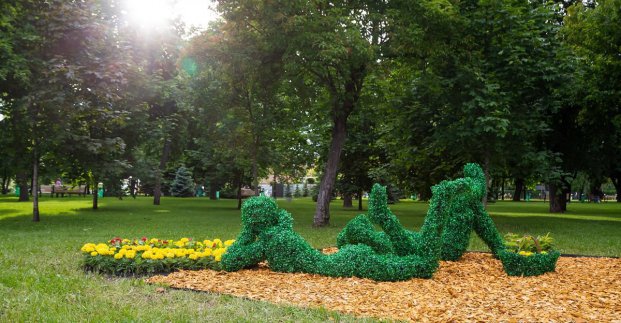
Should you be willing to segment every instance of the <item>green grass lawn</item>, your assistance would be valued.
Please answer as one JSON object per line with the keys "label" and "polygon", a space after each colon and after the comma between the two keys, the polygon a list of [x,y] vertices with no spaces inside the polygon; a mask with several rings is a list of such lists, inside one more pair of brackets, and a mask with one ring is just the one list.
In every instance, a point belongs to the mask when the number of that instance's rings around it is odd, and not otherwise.
{"label": "green grass lawn", "polygon": [[[84,272],[80,269],[81,255],[79,249],[85,242],[104,242],[115,236],[138,238],[144,236],[171,239],[184,237],[232,239],[240,229],[240,212],[235,209],[236,201],[228,200],[186,199],[164,198],[160,207],[152,206],[150,198],[127,199],[121,200],[106,198],[101,200],[99,210],[91,211],[89,198],[41,198],[41,223],[31,223],[31,203],[20,203],[11,197],[0,197],[0,321],[10,322],[25,321],[294,321],[356,320],[351,317],[323,310],[308,310],[204,293],[176,290],[156,291],[157,286],[145,285],[141,279],[113,278]],[[498,202],[489,206],[489,210],[501,233],[512,232],[538,234],[552,233],[561,252],[575,254],[621,256],[621,203],[586,204],[571,203],[566,214],[547,214],[547,204],[540,202]],[[295,216],[295,229],[315,247],[334,246],[337,232],[360,211],[341,208],[339,200],[333,203],[331,227],[316,230],[311,227],[314,205],[308,198],[290,202],[279,200],[279,204]],[[421,225],[427,209],[427,203],[405,201],[390,207],[406,227],[416,229]],[[472,237],[470,250],[487,250],[481,241]]]}

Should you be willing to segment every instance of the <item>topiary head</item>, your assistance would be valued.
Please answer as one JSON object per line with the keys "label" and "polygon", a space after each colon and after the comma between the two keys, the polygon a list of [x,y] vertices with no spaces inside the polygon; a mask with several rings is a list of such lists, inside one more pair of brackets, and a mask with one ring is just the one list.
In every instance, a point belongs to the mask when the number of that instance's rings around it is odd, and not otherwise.
{"label": "topiary head", "polygon": [[482,199],[485,194],[486,190],[486,182],[485,175],[483,171],[479,165],[475,163],[469,163],[464,166],[464,177],[473,180],[474,184],[474,187],[472,187],[472,192],[477,199]]}
{"label": "topiary head", "polygon": [[243,225],[255,231],[259,232],[278,224],[279,218],[279,210],[275,200],[265,196],[251,197],[242,204],[242,221]]}

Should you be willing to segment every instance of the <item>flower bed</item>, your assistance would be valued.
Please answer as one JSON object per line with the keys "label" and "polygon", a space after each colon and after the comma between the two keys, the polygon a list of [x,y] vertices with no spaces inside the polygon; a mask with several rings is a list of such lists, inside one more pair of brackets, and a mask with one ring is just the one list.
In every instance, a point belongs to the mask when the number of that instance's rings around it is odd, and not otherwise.
{"label": "flower bed", "polygon": [[498,255],[503,264],[503,267],[506,273],[511,276],[535,276],[555,271],[556,264],[561,252],[553,250],[552,238],[548,235],[535,237],[527,235],[521,236],[510,233],[505,236],[505,250],[501,250]]}
{"label": "flower bed", "polygon": [[117,237],[105,243],[86,243],[81,249],[85,256],[83,265],[86,270],[116,275],[135,275],[172,272],[181,269],[221,269],[220,261],[222,256],[234,240],[221,241],[220,239],[197,241],[185,237],[179,240],[163,240],[155,238],[147,239],[146,237],[132,240]]}

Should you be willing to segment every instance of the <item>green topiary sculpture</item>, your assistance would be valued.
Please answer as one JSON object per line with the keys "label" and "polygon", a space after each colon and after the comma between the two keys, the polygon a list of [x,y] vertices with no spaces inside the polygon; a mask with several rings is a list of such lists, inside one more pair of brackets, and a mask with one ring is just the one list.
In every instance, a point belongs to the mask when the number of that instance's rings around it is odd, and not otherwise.
{"label": "green topiary sculpture", "polygon": [[[292,228],[292,218],[290,214],[283,210],[278,209],[274,200],[267,197],[255,197],[246,201],[242,208],[242,218],[243,228],[235,243],[229,247],[222,259],[222,265],[225,270],[233,271],[254,266],[266,259],[272,270],[283,272],[299,272],[319,274],[328,276],[345,277],[353,276],[384,281],[404,280],[414,277],[430,278],[438,267],[438,253],[421,256],[415,255],[401,256],[391,253],[380,254],[376,252],[369,246],[361,244],[344,246],[336,254],[326,255],[313,248],[298,234]],[[436,216],[433,211],[427,216],[431,218]]]}
{"label": "green topiary sculpture", "polygon": [[[370,197],[368,214],[358,216],[349,222],[337,238],[338,253],[326,255],[313,248],[292,228],[293,219],[289,213],[278,208],[275,201],[267,197],[254,197],[246,201],[242,208],[242,229],[236,241],[222,258],[222,267],[229,272],[255,266],[260,262],[266,260],[272,270],[283,272],[300,272],[339,277],[358,277],[384,281],[406,280],[415,277],[430,278],[438,268],[440,259],[458,260],[466,250],[473,229],[490,248],[496,256],[501,255],[504,264],[505,258],[503,241],[481,202],[485,189],[485,178],[480,167],[475,164],[467,164],[464,168],[464,177],[451,181],[444,181],[432,187],[432,197],[427,215],[420,232],[407,231],[388,207],[386,189],[378,184],[374,185]],[[379,225],[383,231],[375,231],[373,224]]]}

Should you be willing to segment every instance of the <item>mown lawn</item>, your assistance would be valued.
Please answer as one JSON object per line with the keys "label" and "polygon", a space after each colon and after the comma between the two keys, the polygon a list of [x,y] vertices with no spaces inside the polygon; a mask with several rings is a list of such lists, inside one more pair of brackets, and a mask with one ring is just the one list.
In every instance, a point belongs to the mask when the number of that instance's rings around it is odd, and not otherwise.
{"label": "mown lawn", "polygon": [[[164,198],[160,207],[153,206],[149,198],[128,199],[120,200],[108,198],[102,199],[99,210],[91,211],[89,198],[41,198],[41,223],[31,223],[31,203],[18,203],[14,197],[0,197],[0,321],[8,322],[25,321],[295,321],[355,320],[354,318],[325,310],[311,310],[282,306],[230,297],[176,290],[156,291],[157,286],[145,285],[141,279],[114,278],[83,272],[80,268],[81,256],[79,249],[85,242],[104,242],[115,236],[138,238],[144,236],[171,239],[184,237],[229,239],[235,237],[240,227],[240,213],[235,209],[236,201],[222,200]],[[570,204],[568,213],[551,215],[547,213],[547,204],[540,202],[498,202],[488,207],[500,231],[537,234],[552,232],[562,253],[614,256],[621,256],[621,204],[613,203],[591,204]],[[338,233],[349,219],[353,218],[360,211],[341,208],[339,200],[332,205],[332,224],[329,228],[315,229],[311,227],[314,205],[308,198],[290,202],[279,200],[279,204],[295,216],[295,229],[316,247],[332,246]],[[406,227],[417,229],[422,223],[427,207],[426,203],[406,201],[390,206]],[[476,238],[472,238],[470,250],[486,250],[485,246]]]}

